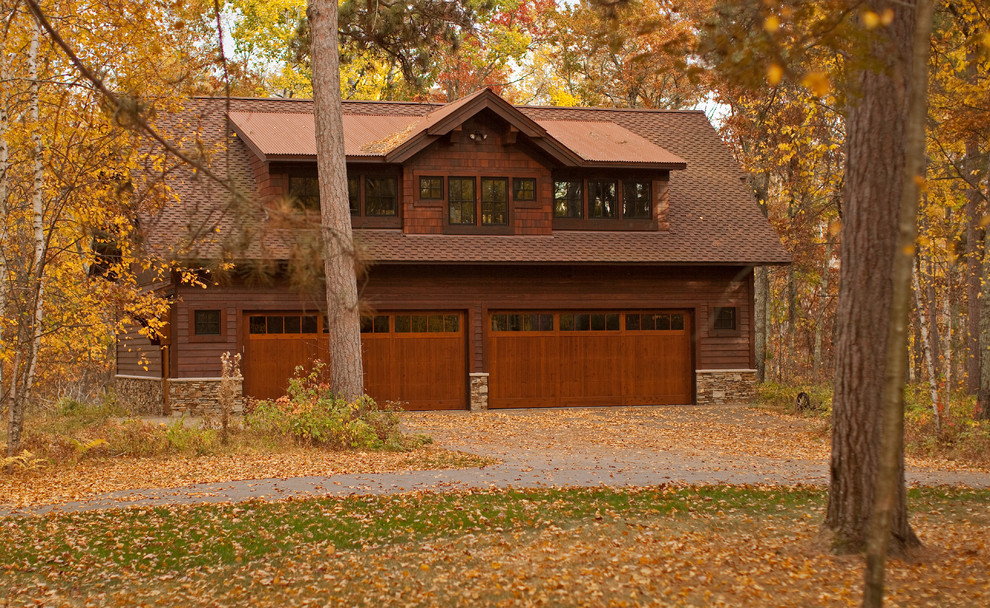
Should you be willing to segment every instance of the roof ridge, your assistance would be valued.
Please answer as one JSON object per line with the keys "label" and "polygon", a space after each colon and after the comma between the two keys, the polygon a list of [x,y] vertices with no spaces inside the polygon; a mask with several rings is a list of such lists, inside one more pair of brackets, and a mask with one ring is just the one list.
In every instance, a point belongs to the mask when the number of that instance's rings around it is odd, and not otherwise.
{"label": "roof ridge", "polygon": [[[572,111],[619,112],[646,113],[685,113],[692,114],[696,113],[705,114],[705,110],[697,109],[628,108],[616,107],[568,106],[518,104],[510,104],[516,109],[534,109]],[[350,104],[368,104],[413,106],[441,108],[456,102],[425,102],[413,101],[344,99],[341,103]],[[244,96],[231,96],[231,101],[286,102],[312,103],[313,99],[301,98],[258,97]],[[203,96],[194,96],[190,99],[212,101],[225,101],[227,97]]]}

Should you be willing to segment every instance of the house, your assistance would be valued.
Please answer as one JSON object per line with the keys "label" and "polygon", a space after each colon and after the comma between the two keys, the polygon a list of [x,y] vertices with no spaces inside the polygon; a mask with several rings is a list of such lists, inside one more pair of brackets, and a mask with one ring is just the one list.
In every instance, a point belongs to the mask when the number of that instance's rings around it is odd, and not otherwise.
{"label": "house", "polygon": [[[348,188],[355,238],[374,262],[360,292],[368,312],[362,331],[366,391],[376,399],[402,401],[409,409],[477,409],[519,407],[718,403],[750,399],[755,386],[753,266],[789,263],[789,257],[746,186],[743,173],[703,112],[514,106],[486,88],[450,104],[349,101],[343,103]],[[291,371],[331,348],[322,332],[324,303],[322,293],[297,293],[282,276],[264,284],[234,272],[222,285],[191,286],[169,277],[154,286],[173,297],[167,336],[156,345],[134,332],[120,337],[116,380],[120,392],[145,401],[149,409],[179,411],[209,404],[216,394],[222,352],[242,352],[243,395],[268,398],[283,394]],[[213,170],[247,185],[262,201],[253,212],[223,213],[225,193],[209,180],[188,171],[168,178],[175,200],[143,225],[150,250],[167,250],[183,228],[212,222],[208,236],[183,254],[189,261],[211,256],[245,218],[269,222],[267,207],[289,199],[317,222],[318,198],[312,101],[285,99],[197,100],[184,111],[182,124],[223,151],[214,155]],[[251,237],[235,263],[263,259],[275,262],[299,255],[289,230],[274,228]]]}

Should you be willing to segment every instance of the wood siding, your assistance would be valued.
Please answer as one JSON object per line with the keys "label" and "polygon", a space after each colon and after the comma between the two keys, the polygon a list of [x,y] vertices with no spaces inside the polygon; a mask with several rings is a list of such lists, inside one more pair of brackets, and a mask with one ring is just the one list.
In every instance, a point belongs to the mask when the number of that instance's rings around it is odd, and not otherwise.
{"label": "wood siding", "polygon": [[[486,324],[490,310],[558,310],[591,309],[616,310],[683,309],[692,312],[695,369],[752,369],[752,269],[743,267],[697,267],[685,268],[610,266],[509,267],[505,266],[382,266],[374,267],[361,295],[365,307],[381,310],[445,310],[466,312],[468,372],[487,372]],[[245,345],[238,322],[246,310],[318,311],[322,306],[322,296],[296,294],[284,283],[253,287],[235,280],[230,286],[202,288],[180,287],[176,306],[174,336],[175,373],[176,377],[215,377],[220,375],[220,353],[239,350]],[[196,341],[192,334],[190,310],[219,308],[225,311],[225,333],[205,341]],[[718,306],[736,306],[737,329],[732,332],[714,332],[709,311]]]}
{"label": "wood siding", "polygon": [[139,333],[140,326],[134,323],[128,323],[124,333],[118,336],[116,347],[116,373],[120,375],[158,378],[162,378],[162,347],[152,344],[149,339]]}

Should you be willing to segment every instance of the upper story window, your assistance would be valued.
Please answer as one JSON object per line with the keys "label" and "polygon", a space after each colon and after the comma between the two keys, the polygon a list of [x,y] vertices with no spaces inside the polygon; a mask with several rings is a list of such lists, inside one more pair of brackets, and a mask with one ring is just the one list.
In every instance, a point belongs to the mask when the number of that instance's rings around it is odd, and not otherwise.
{"label": "upper story window", "polygon": [[366,176],[365,181],[364,210],[366,216],[398,216],[397,178],[392,177]]}
{"label": "upper story window", "polygon": [[536,201],[536,178],[513,178],[513,197],[515,201]]}
{"label": "upper story window", "polygon": [[647,181],[624,180],[622,184],[623,186],[623,215],[625,218],[648,219],[652,218],[652,192],[651,183]]}
{"label": "upper story window", "polygon": [[314,175],[290,175],[288,179],[288,185],[289,197],[298,205],[304,209],[309,209],[320,210],[320,198],[318,178]]}
{"label": "upper story window", "polygon": [[425,200],[443,200],[443,177],[435,176],[420,176],[420,199]]}
{"label": "upper story window", "polygon": [[583,217],[583,181],[554,181],[554,216],[560,218],[579,218]]}
{"label": "upper story window", "polygon": [[482,177],[481,182],[481,220],[483,225],[506,225],[508,214],[508,178],[494,178]]}
{"label": "upper story window", "polygon": [[[563,220],[555,226],[570,228],[593,228],[590,224],[575,224],[572,220],[590,219],[595,220],[617,220],[616,224],[596,223],[597,229],[606,229],[610,226],[633,228],[647,225],[636,220],[653,220],[653,201],[652,182],[648,180],[628,179],[624,180],[610,179],[569,179],[554,181],[554,198],[553,213],[555,220]],[[626,224],[625,220],[635,220]]]}
{"label": "upper story window", "polygon": [[451,177],[448,181],[449,190],[448,195],[449,224],[464,225],[472,225],[476,223],[475,216],[476,199],[475,190],[475,178]]}
{"label": "upper story window", "polygon": [[613,218],[617,217],[617,183],[614,181],[596,180],[588,180],[588,209],[589,217],[594,218]]}
{"label": "upper story window", "polygon": [[360,178],[358,177],[348,177],[348,196],[350,212],[353,215],[359,215],[361,207]]}

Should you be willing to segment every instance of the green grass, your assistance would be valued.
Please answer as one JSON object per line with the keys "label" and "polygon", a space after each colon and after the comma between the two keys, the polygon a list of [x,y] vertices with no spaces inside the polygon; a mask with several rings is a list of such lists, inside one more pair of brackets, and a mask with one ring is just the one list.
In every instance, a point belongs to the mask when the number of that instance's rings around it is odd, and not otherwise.
{"label": "green grass", "polygon": [[[679,589],[675,605],[711,605],[712,588],[732,606],[766,606],[771,598],[796,593],[799,601],[787,605],[820,605],[817,595],[826,583],[835,598],[860,579],[856,560],[829,557],[813,540],[824,513],[825,489],[812,487],[727,486],[464,491],[444,494],[418,493],[377,497],[327,498],[217,505],[177,506],[0,519],[0,597],[10,597],[12,605],[59,604],[67,598],[81,598],[99,605],[290,605],[388,605],[402,593],[404,603],[427,605],[502,605],[543,601],[552,605],[604,605],[590,594],[603,587],[608,597],[632,605]],[[953,551],[944,568],[967,573],[957,580],[938,570],[923,584],[910,564],[901,566],[900,585],[938,585],[933,593],[973,600],[950,605],[987,605],[965,585],[986,567],[976,540],[987,520],[990,490],[927,488],[909,491],[910,508],[927,531],[926,541],[944,547],[935,568]],[[752,597],[753,578],[773,592]],[[827,568],[811,586],[803,576]],[[944,538],[933,538],[943,529],[950,530]],[[905,598],[916,594],[905,586]]]}
{"label": "green grass", "polygon": [[8,519],[0,534],[0,545],[10,548],[0,558],[0,569],[32,569],[57,554],[70,563],[111,566],[153,574],[252,559],[273,552],[285,551],[302,543],[329,543],[340,549],[464,534],[499,528],[541,528],[553,523],[560,527],[592,517],[690,516],[694,514],[728,513],[757,515],[769,512],[791,512],[822,503],[821,491],[810,488],[761,488],[715,486],[694,488],[657,488],[638,490],[576,489],[409,495],[390,497],[305,499],[274,503],[252,502],[230,505],[175,506]]}

